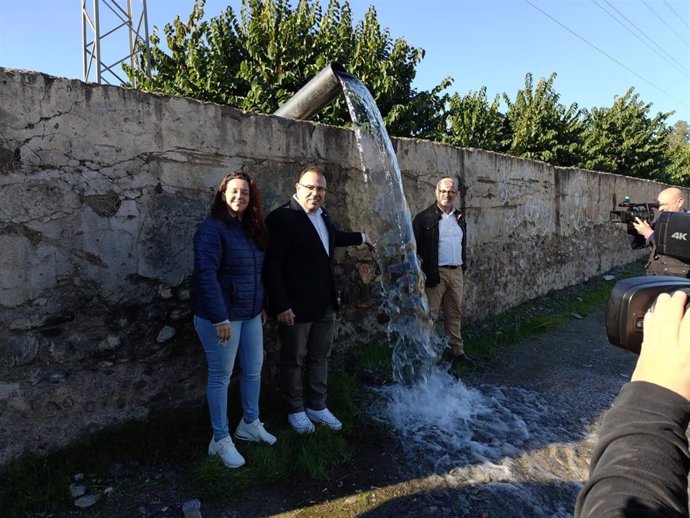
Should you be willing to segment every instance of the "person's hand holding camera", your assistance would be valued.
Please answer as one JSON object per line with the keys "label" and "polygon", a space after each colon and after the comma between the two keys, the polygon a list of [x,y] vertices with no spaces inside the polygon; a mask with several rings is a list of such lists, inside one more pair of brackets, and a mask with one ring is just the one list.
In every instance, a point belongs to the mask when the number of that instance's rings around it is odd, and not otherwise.
{"label": "person's hand holding camera", "polygon": [[664,387],[680,395],[690,402],[690,313],[686,311],[686,303],[688,298],[685,292],[677,291],[671,295],[667,293],[660,294],[653,308],[644,316],[643,339],[639,360],[630,381],[644,381]]}
{"label": "person's hand holding camera", "polygon": [[635,230],[641,235],[648,239],[649,237],[654,231],[653,229],[647,221],[640,218],[636,217],[632,224]]}

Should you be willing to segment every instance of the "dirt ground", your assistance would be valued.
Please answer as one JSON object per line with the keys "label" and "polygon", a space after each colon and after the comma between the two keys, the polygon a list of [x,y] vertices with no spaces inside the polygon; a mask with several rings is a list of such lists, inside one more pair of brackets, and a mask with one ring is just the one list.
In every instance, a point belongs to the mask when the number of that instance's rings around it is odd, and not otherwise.
{"label": "dirt ground", "polygon": [[[418,516],[487,518],[572,517],[575,498],[587,473],[587,465],[601,417],[622,385],[629,379],[636,357],[607,343],[604,324],[605,309],[601,306],[583,318],[577,315],[566,325],[525,341],[500,348],[496,360],[481,362],[476,370],[463,377],[465,385],[485,392],[495,390],[514,398],[516,407],[529,414],[530,402],[517,399],[532,399],[553,410],[534,410],[537,427],[552,430],[527,444],[524,452],[502,462],[512,472],[508,480],[482,466],[459,466],[451,477],[416,459],[401,441],[393,439],[361,445],[351,463],[336,470],[328,481],[311,481],[285,486],[273,485],[254,489],[223,503],[201,500],[202,518],[259,517],[300,518],[315,517],[367,517]],[[173,466],[162,466],[154,473],[143,473],[128,482],[128,491],[116,489],[91,511],[57,513],[50,516],[159,517],[182,516],[182,503],[197,496],[193,494],[189,471]]]}

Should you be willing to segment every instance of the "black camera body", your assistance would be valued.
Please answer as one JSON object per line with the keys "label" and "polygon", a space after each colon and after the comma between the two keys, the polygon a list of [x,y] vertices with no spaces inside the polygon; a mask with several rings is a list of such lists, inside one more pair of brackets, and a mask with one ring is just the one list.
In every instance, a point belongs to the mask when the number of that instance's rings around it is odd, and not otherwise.
{"label": "black camera body", "polygon": [[[611,344],[639,354],[643,336],[643,320],[646,313],[660,294],[678,291],[684,291],[690,295],[690,279],[674,276],[659,275],[629,278],[618,281],[613,288],[607,304],[606,319],[607,336]],[[656,254],[673,257],[690,264],[690,212],[661,212],[653,223]]]}
{"label": "black camera body", "polygon": [[686,212],[661,212],[654,222],[654,233],[656,245],[656,253],[660,255],[664,255],[673,257],[687,263],[690,263],[690,213]]}
{"label": "black camera body", "polygon": [[635,218],[639,218],[644,221],[651,222],[654,216],[653,209],[658,209],[660,205],[656,202],[650,202],[634,203],[626,196],[623,202],[617,205],[623,209],[610,211],[610,221],[617,223],[631,223],[635,221]]}
{"label": "black camera body", "polygon": [[606,312],[606,327],[608,339],[611,344],[630,351],[636,354],[640,353],[643,336],[643,318],[660,293],[671,293],[677,291],[684,291],[690,295],[690,280],[673,276],[642,276],[622,280],[616,283],[608,300]]}

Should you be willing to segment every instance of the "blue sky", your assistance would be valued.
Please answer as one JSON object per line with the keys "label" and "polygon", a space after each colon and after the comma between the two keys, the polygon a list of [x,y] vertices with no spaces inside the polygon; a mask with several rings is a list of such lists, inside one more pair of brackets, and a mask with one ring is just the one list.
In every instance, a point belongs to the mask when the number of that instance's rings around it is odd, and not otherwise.
{"label": "blue sky", "polygon": [[[652,103],[651,113],[676,111],[667,121],[684,120],[690,122],[690,0],[350,0],[355,20],[360,20],[371,4],[375,7],[381,24],[389,29],[393,38],[404,37],[412,46],[424,48],[427,54],[419,66],[415,88],[430,89],[449,75],[456,80],[450,90],[463,94],[486,86],[489,97],[506,92],[512,100],[524,84],[525,74],[531,72],[536,79],[558,73],[555,88],[565,106],[575,102],[581,107],[610,106],[617,95],[623,95],[632,85],[645,103]],[[3,0],[0,15],[0,66],[33,70],[63,77],[82,79],[81,3],[76,0]],[[160,30],[178,14],[185,20],[193,7],[193,0],[148,0],[149,28],[157,26]],[[214,16],[229,4],[238,12],[242,0],[206,0],[206,16]],[[127,40],[116,40],[115,35],[103,52],[114,52],[117,57],[127,54]],[[107,11],[102,8],[104,24],[108,19]]]}

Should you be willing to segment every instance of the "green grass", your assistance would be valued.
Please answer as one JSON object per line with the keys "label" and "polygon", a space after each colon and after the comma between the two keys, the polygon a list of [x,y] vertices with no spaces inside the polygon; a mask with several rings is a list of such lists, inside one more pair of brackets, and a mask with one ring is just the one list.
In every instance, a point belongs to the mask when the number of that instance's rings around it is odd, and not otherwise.
{"label": "green grass", "polygon": [[[263,411],[267,417],[266,428],[278,438],[277,443],[272,446],[235,441],[236,446],[247,462],[241,469],[229,470],[216,458],[204,456],[195,463],[194,473],[202,495],[216,499],[222,499],[239,493],[258,484],[277,483],[308,479],[319,480],[327,479],[332,469],[349,462],[352,458],[356,441],[353,437],[353,430],[357,430],[364,414],[362,406],[363,399],[356,393],[359,389],[353,378],[342,371],[334,371],[329,378],[329,406],[343,423],[343,431],[337,432],[319,426],[314,434],[298,435],[286,425],[283,409],[272,412]],[[272,405],[280,398],[275,389],[266,389],[262,394],[262,399],[272,398]]]}
{"label": "green grass", "polygon": [[560,290],[555,290],[546,295],[527,302],[480,322],[474,322],[464,327],[463,334],[466,349],[468,353],[476,356],[490,358],[496,355],[499,346],[515,343],[548,330],[562,325],[578,316],[584,317],[594,309],[606,303],[614,283],[623,278],[644,275],[643,261],[638,261],[610,272],[615,278],[608,282],[602,274],[584,283]]}
{"label": "green grass", "polygon": [[[317,427],[316,433],[304,436],[298,435],[288,427],[276,386],[264,386],[262,394],[262,410],[267,418],[265,427],[279,438],[274,446],[236,441],[237,448],[247,460],[247,465],[237,470],[227,469],[216,457],[210,458],[205,452],[211,435],[208,414],[206,407],[170,411],[151,418],[146,422],[131,422],[99,432],[77,441],[65,448],[43,456],[27,455],[7,466],[0,476],[0,507],[3,517],[23,517],[73,506],[67,490],[74,473],[85,473],[85,480],[114,480],[109,470],[114,463],[126,464],[144,470],[170,464],[190,467],[194,488],[203,497],[222,499],[236,495],[258,484],[283,483],[303,479],[326,479],[333,468],[351,461],[356,441],[353,433],[363,416],[362,397],[354,392],[362,391],[352,377],[339,370],[332,374],[329,381],[330,394],[329,405],[344,424],[343,432],[335,432],[324,427]],[[231,388],[230,409],[241,408],[237,385]],[[126,479],[119,486],[118,491],[137,490],[136,480]],[[238,423],[231,421],[232,428]]]}
{"label": "green grass", "polygon": [[[349,351],[335,356],[332,363],[337,367],[329,379],[329,406],[345,425],[341,433],[321,427],[313,435],[299,436],[287,426],[278,388],[274,382],[262,387],[262,416],[269,431],[278,437],[278,443],[273,446],[236,441],[238,449],[247,459],[247,465],[237,470],[226,469],[217,458],[209,458],[205,451],[211,435],[207,409],[203,407],[166,412],[153,417],[146,422],[132,422],[88,436],[61,450],[42,456],[28,455],[8,465],[0,475],[0,508],[4,517],[21,517],[71,506],[68,487],[74,473],[86,473],[86,479],[112,480],[108,470],[115,462],[133,465],[142,470],[168,465],[190,466],[190,476],[199,494],[206,498],[223,499],[239,494],[251,487],[307,479],[326,479],[335,467],[350,463],[357,446],[374,443],[385,438],[386,432],[366,417],[365,409],[374,396],[364,385],[386,384],[392,382],[391,349],[384,341],[352,347]],[[606,301],[614,283],[621,278],[643,274],[642,263],[636,263],[615,272],[615,280],[605,282],[602,275],[581,285],[556,291],[481,322],[470,323],[463,330],[467,352],[478,357],[493,357],[501,346],[514,343],[567,322],[576,314],[583,316]],[[241,409],[237,386],[232,386],[229,408]],[[96,508],[90,516],[99,516]]]}
{"label": "green grass", "polygon": [[353,373],[356,379],[366,382],[381,384],[391,383],[393,380],[393,375],[391,361],[391,347],[387,342],[381,341],[353,346],[350,351],[348,370]]}

